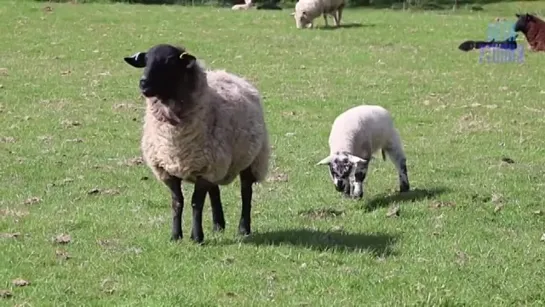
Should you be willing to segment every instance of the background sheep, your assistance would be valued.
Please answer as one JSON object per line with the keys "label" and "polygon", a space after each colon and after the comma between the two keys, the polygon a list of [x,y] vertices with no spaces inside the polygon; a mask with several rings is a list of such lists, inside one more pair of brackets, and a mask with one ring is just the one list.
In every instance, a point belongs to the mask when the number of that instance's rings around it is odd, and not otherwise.
{"label": "background sheep", "polygon": [[340,22],[342,17],[342,12],[345,6],[345,0],[299,0],[295,6],[295,11],[290,15],[294,16],[296,23],[296,27],[300,29],[305,28],[312,28],[314,19],[322,14],[325,22],[325,26],[328,27],[327,16],[328,14],[333,16],[335,24],[335,26],[340,26]]}
{"label": "background sheep", "polygon": [[172,240],[182,239],[181,219],[184,199],[181,188],[182,179],[194,184],[194,190],[191,201],[193,210],[191,238],[197,242],[202,242],[204,238],[202,227],[202,212],[206,194],[210,195],[215,230],[222,230],[225,226],[218,185],[228,185],[239,175],[241,184],[242,209],[239,225],[239,234],[250,235],[252,184],[264,180],[268,170],[268,163],[270,152],[267,129],[265,124],[261,99],[258,90],[244,79],[224,71],[205,71],[193,55],[188,54],[183,47],[161,44],[153,47],[146,52],[141,52],[123,59],[131,66],[144,69],[139,86],[146,101],[146,110],[141,147],[146,164],[150,167],[156,177],[171,190],[173,215]]}
{"label": "background sheep", "polygon": [[406,164],[406,158],[398,131],[394,128],[393,121],[389,112],[381,106],[367,105],[361,105],[347,110],[336,118],[333,123],[329,138],[330,155],[316,164],[319,165],[328,165],[331,178],[337,190],[355,198],[361,198],[364,192],[363,183],[367,173],[369,163],[374,153],[381,149],[384,161],[386,153],[394,164],[399,175],[400,192],[407,192],[410,188]]}
{"label": "background sheep", "polygon": [[524,15],[515,14],[518,19],[513,30],[517,32],[522,32],[525,36],[530,46],[532,51],[545,51],[545,22],[537,17],[533,15],[529,14],[522,14]]}
{"label": "background sheep", "polygon": [[245,0],[245,3],[243,4],[235,4],[232,8],[232,10],[246,10],[250,9],[253,5],[252,1],[250,0]]}

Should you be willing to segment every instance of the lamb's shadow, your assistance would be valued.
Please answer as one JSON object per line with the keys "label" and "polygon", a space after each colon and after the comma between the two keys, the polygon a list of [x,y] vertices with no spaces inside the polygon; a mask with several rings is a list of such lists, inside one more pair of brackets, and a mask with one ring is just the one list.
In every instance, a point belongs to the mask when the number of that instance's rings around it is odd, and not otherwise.
{"label": "lamb's shadow", "polygon": [[314,230],[302,229],[293,229],[289,230],[276,231],[261,233],[255,233],[248,237],[244,238],[243,242],[248,244],[261,245],[271,245],[275,246],[286,245],[298,246],[318,251],[337,251],[354,252],[367,251],[376,256],[386,257],[397,254],[393,249],[393,247],[397,241],[397,237],[392,235],[379,233],[369,234],[339,232],[326,232]]}
{"label": "lamb's shadow", "polygon": [[375,24],[370,24],[352,23],[343,23],[337,27],[333,25],[329,25],[328,27],[322,26],[317,28],[321,30],[335,30],[343,28],[355,28],[370,27],[374,27],[377,25]]}
{"label": "lamb's shadow", "polygon": [[366,203],[365,208],[368,211],[373,211],[381,207],[386,207],[395,202],[413,202],[419,200],[428,198],[432,198],[436,196],[444,193],[450,191],[448,188],[442,187],[436,187],[438,188],[426,189],[416,189],[408,191],[409,192],[390,194],[380,194],[374,197]]}

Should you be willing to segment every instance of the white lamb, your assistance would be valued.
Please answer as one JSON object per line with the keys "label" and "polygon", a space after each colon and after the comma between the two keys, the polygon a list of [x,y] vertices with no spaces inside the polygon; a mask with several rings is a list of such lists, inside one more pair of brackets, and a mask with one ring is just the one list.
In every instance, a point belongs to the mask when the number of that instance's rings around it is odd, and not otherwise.
{"label": "white lamb", "polygon": [[256,88],[244,79],[224,71],[206,71],[194,56],[187,53],[183,47],[161,44],[153,47],[146,52],[141,52],[123,59],[131,66],[144,69],[139,85],[140,90],[146,101],[146,110],[141,147],[146,164],[150,167],[157,179],[165,183],[171,191],[173,219],[172,230],[172,240],[182,239],[181,219],[184,199],[181,188],[182,179],[194,184],[194,190],[191,201],[193,210],[191,239],[199,243],[203,241],[202,214],[205,198],[209,194],[211,202],[214,230],[224,230],[225,222],[218,185],[228,185],[239,175],[241,183],[242,210],[239,225],[239,234],[250,235],[252,184],[264,180],[267,174],[270,151],[268,134],[265,122],[261,96]]}
{"label": "white lamb", "polygon": [[232,10],[246,10],[250,9],[253,5],[252,1],[250,0],[245,0],[245,3],[243,4],[235,4],[232,8]]}
{"label": "white lamb", "polygon": [[400,192],[407,192],[410,188],[406,164],[406,158],[398,131],[394,127],[392,118],[389,112],[381,106],[371,105],[361,105],[347,110],[338,116],[333,123],[329,138],[330,155],[316,164],[319,165],[328,165],[331,178],[335,186],[336,190],[354,198],[361,198],[364,192],[363,187],[363,182],[366,176],[369,164],[373,154],[380,150],[385,161],[387,154],[397,169],[399,176]]}
{"label": "white lamb", "polygon": [[342,16],[342,12],[345,6],[345,0],[299,0],[295,6],[295,11],[290,15],[294,16],[296,23],[296,27],[300,29],[305,28],[313,28],[313,20],[322,14],[325,22],[325,26],[328,27],[327,14],[333,16],[336,27],[340,26]]}

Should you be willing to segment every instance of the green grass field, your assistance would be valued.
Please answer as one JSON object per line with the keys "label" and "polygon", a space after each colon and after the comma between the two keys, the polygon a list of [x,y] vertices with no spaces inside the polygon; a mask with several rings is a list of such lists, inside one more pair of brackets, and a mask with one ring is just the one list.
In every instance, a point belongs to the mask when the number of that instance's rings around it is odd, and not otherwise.
{"label": "green grass field", "polygon": [[[233,12],[229,9],[109,4],[58,4],[11,0],[0,2],[0,165],[0,277],[0,306],[505,306],[543,306],[545,302],[545,242],[539,241],[545,230],[544,182],[545,162],[545,54],[527,52],[525,64],[478,64],[478,52],[463,53],[456,48],[464,40],[485,38],[487,24],[497,16],[514,20],[514,12],[539,10],[539,2],[490,5],[480,12],[410,12],[364,9],[345,10],[344,23],[363,25],[335,30],[297,30],[289,10]],[[197,246],[189,240],[191,209],[186,200],[183,242],[170,243],[171,212],[169,192],[138,159],[144,105],[137,87],[141,72],[125,64],[122,58],[160,43],[182,44],[211,67],[226,69],[250,79],[262,91],[273,150],[269,181],[254,188],[253,235],[242,240],[236,234],[240,208],[239,181],[222,189],[227,228],[224,234],[212,233],[209,201],[205,207],[205,246]],[[390,161],[374,160],[366,182],[366,193],[360,202],[342,198],[334,189],[325,168],[314,164],[328,154],[327,140],[332,120],[343,111],[359,104],[379,104],[389,109],[403,138],[413,192],[399,198],[396,170]],[[387,217],[390,207],[400,205],[399,217]],[[20,277],[31,284],[17,287],[12,281]],[[184,192],[188,200],[193,186],[185,185]],[[323,18],[316,19],[317,27],[323,26]],[[501,162],[508,156],[514,163]]]}

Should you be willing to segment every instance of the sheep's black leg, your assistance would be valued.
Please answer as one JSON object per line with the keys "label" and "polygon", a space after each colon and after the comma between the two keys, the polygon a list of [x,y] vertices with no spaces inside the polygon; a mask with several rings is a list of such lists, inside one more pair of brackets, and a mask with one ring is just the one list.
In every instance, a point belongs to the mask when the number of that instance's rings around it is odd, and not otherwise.
{"label": "sheep's black leg", "polygon": [[204,236],[202,224],[202,215],[205,199],[208,192],[211,186],[208,182],[200,178],[196,180],[194,186],[194,190],[191,201],[192,205],[193,212],[192,217],[192,226],[191,239],[197,243],[202,243],[204,239]]}
{"label": "sheep's black leg", "polygon": [[220,190],[218,185],[213,185],[208,192],[210,199],[212,212],[213,226],[213,231],[223,231],[225,228],[225,221],[222,206],[220,194]]}
{"label": "sheep's black leg", "polygon": [[182,216],[184,199],[181,187],[182,180],[177,177],[171,177],[164,182],[171,191],[172,203],[171,205],[172,209],[172,231],[171,240],[175,241],[183,238],[182,229]]}
{"label": "sheep's black leg", "polygon": [[410,190],[410,186],[408,176],[406,163],[406,159],[404,157],[399,163],[400,175],[399,173],[400,188],[400,192],[406,192]]}
{"label": "sheep's black leg", "polygon": [[249,167],[240,173],[241,191],[242,207],[241,211],[241,215],[239,225],[239,235],[249,235],[251,232],[251,210],[252,192],[253,194],[252,186],[256,180]]}

